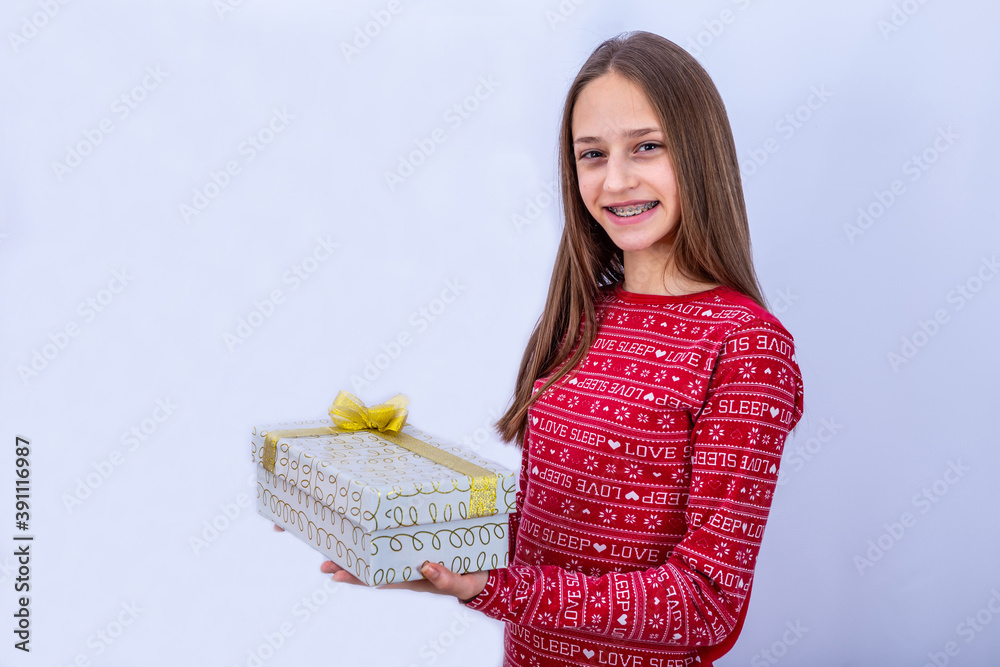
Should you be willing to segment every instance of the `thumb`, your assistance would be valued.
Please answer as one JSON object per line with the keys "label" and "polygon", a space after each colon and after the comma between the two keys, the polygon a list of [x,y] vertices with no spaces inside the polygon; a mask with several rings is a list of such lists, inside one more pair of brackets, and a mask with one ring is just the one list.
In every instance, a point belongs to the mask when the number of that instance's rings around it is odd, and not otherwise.
{"label": "thumb", "polygon": [[458,576],[440,564],[426,561],[421,566],[420,571],[423,576],[432,583],[437,590],[444,593],[455,595],[458,582]]}

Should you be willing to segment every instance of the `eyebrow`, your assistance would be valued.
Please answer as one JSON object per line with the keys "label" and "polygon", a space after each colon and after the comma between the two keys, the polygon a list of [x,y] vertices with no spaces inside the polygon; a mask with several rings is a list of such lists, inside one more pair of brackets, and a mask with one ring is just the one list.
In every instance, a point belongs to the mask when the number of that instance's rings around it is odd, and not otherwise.
{"label": "eyebrow", "polygon": [[[659,128],[637,128],[625,131],[625,138],[630,139],[640,137],[650,133],[659,132]],[[573,141],[573,145],[584,143],[589,144],[598,143],[602,140],[598,137],[587,136],[578,138]]]}

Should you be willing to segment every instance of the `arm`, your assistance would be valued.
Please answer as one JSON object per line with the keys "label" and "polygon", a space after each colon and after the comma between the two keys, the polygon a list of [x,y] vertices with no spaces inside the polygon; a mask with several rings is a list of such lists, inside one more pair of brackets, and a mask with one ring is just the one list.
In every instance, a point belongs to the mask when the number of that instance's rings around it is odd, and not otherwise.
{"label": "arm", "polygon": [[720,643],[733,629],[747,594],[775,486],[782,444],[802,415],[802,389],[791,336],[779,325],[756,319],[735,331],[726,339],[711,378],[704,406],[694,417],[691,439],[692,477],[686,517],[687,531],[664,564],[650,569],[608,573],[593,577],[554,566],[514,566],[490,571],[484,591],[466,605],[494,618],[544,629],[572,629],[609,638],[654,642],[680,646],[706,646]]}

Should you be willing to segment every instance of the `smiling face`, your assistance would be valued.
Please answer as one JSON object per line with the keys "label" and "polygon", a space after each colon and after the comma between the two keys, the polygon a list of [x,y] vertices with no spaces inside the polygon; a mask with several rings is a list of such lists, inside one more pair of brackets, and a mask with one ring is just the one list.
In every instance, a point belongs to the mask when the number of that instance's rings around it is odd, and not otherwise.
{"label": "smiling face", "polygon": [[680,218],[679,192],[673,166],[665,146],[665,137],[658,117],[640,87],[612,71],[593,80],[581,90],[573,109],[571,127],[580,194],[589,212],[617,246],[623,250],[627,274],[629,266],[662,267],[670,248],[667,236],[676,226]]}

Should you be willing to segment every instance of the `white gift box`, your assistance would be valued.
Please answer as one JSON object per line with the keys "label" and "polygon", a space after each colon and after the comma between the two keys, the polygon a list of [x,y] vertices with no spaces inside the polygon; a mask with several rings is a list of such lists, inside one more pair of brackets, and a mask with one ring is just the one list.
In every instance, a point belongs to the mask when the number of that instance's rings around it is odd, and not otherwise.
{"label": "white gift box", "polygon": [[[258,467],[257,507],[260,514],[295,535],[370,586],[423,578],[418,569],[425,560],[439,562],[458,574],[508,566],[508,519],[514,508],[518,472],[479,456],[471,447],[442,441],[406,423],[399,433],[470,462],[489,474],[491,492],[483,492],[482,482],[398,444],[399,438],[388,438],[374,429],[285,438],[286,431],[334,427],[331,418],[260,425],[253,429],[252,456]],[[267,451],[267,435],[283,432],[272,438],[272,451]]]}

